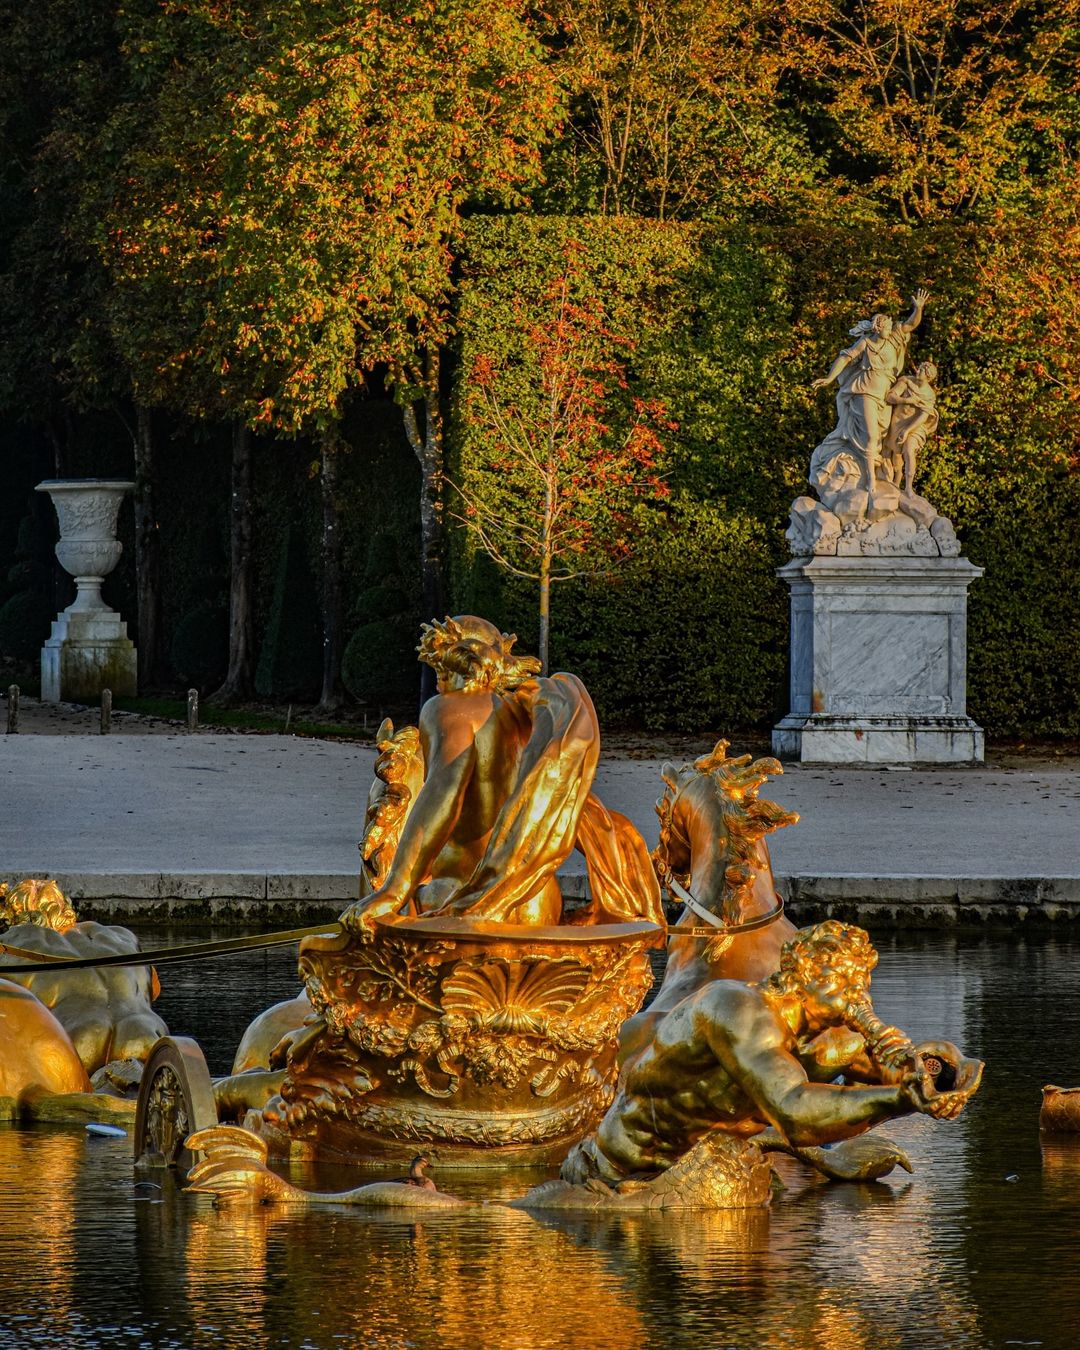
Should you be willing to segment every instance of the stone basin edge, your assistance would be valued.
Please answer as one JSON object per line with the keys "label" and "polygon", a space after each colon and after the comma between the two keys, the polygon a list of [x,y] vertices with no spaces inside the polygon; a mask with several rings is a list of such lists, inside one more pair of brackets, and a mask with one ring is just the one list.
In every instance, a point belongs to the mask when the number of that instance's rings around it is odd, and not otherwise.
{"label": "stone basin edge", "polygon": [[[312,923],[335,916],[357,896],[357,877],[338,873],[287,874],[256,872],[65,872],[30,866],[0,873],[0,880],[12,885],[27,876],[53,877],[75,904],[81,918],[103,921],[246,928],[255,931]],[[849,874],[776,875],[792,921],[805,924],[832,917],[859,924],[874,932],[904,929],[978,928],[1067,922],[1080,918],[1080,876],[1032,877],[870,875]],[[559,878],[570,903],[588,899],[587,879],[582,873]]]}

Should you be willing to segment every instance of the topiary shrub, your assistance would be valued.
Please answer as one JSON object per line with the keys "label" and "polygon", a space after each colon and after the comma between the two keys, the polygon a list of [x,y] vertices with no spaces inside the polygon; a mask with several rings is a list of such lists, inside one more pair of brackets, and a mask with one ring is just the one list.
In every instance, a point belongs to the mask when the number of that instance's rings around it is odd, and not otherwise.
{"label": "topiary shrub", "polygon": [[22,591],[10,597],[0,608],[0,660],[16,666],[30,665],[36,658],[42,645],[49,635],[54,614],[51,602],[39,591]]}
{"label": "topiary shrub", "polygon": [[216,602],[206,601],[197,606],[182,618],[175,631],[170,652],[170,660],[175,673],[180,680],[203,690],[216,686],[223,680],[228,666],[228,650],[229,620],[227,610]]}
{"label": "topiary shrub", "polygon": [[342,667],[342,677],[346,690],[360,702],[382,708],[404,704],[415,698],[418,682],[416,655],[417,634],[413,623],[401,615],[393,618],[377,620],[363,624],[356,630],[345,648]]}

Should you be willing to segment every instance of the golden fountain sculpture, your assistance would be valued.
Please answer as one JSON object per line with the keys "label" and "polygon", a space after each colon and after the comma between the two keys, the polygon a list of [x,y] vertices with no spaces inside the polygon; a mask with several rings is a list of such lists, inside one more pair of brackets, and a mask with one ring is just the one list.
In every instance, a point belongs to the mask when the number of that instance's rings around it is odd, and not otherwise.
{"label": "golden fountain sculpture", "polygon": [[[558,1180],[540,1184],[510,1207],[530,1210],[752,1209],[769,1205],[774,1190],[769,1153],[786,1153],[834,1181],[873,1181],[900,1167],[913,1170],[903,1150],[889,1139],[867,1133],[879,1123],[916,1112],[947,1121],[957,1117],[980,1085],[983,1066],[943,1040],[914,1045],[901,1031],[878,1020],[869,998],[870,976],[878,957],[864,930],[829,920],[796,932],[781,948],[777,969],[761,983],[709,978],[656,1023],[651,1041],[624,1064],[615,1099],[594,1132],[571,1149]],[[266,1141],[245,1129],[225,1125],[195,1133],[186,1142],[204,1156],[189,1176],[191,1188],[213,1194],[217,1203],[354,1204],[375,1207],[448,1207],[454,1198],[404,1181],[375,1183],[332,1194],[305,1191],[272,1172]]]}
{"label": "golden fountain sculpture", "polygon": [[133,1116],[136,1103],[128,1096],[137,1086],[141,1064],[167,1028],[150,1006],[159,991],[156,973],[148,966],[48,971],[20,974],[20,965],[51,958],[62,960],[136,953],[139,942],[127,928],[79,921],[71,903],[53,880],[26,879],[10,889],[0,884],[0,1094],[4,1115],[43,1119],[107,1119]]}
{"label": "golden fountain sculpture", "polygon": [[[513,653],[514,639],[482,618],[464,616],[425,626],[419,653],[438,675],[438,694],[423,707],[419,728],[383,725],[362,845],[361,898],[343,914],[344,934],[304,939],[299,963],[310,1007],[305,1025],[288,1029],[283,1047],[268,1051],[261,1033],[250,1038],[241,1068],[251,1065],[251,1042],[262,1040],[267,1069],[278,1075],[239,1074],[218,1089],[224,1113],[263,1103],[259,1129],[274,1154],[370,1159],[435,1147],[441,1163],[483,1165],[556,1161],[595,1124],[614,1097],[619,1028],[640,1006],[651,981],[647,950],[664,939],[660,890],[645,843],[627,819],[606,809],[591,791],[599,753],[598,719],[585,687],[573,675],[538,676],[539,662]],[[556,871],[576,846],[587,860],[592,899],[580,912],[566,916]],[[276,1012],[266,1030],[306,1013],[303,998]]]}
{"label": "golden fountain sculpture", "polygon": [[[911,1164],[893,1141],[867,1133],[884,1121],[916,1112],[944,1120],[955,1119],[979,1086],[983,1066],[943,1040],[917,1044],[875,1015],[868,990],[877,955],[864,931],[832,920],[797,931],[781,915],[764,835],[798,818],[757,795],[777,761],[727,758],[727,742],[683,769],[665,764],[655,873],[686,906],[672,929],[664,984],[647,1012],[634,1014],[647,981],[643,951],[662,923],[655,884],[638,835],[588,795],[595,761],[595,721],[585,692],[572,676],[535,681],[532,665],[510,655],[511,642],[481,620],[465,618],[428,628],[421,651],[440,673],[440,695],[424,709],[419,733],[384,727],[363,844],[367,893],[346,913],[347,937],[306,939],[300,961],[312,1010],[306,1029],[291,1028],[280,1092],[249,1132],[226,1124],[187,1141],[205,1158],[192,1173],[192,1184],[222,1201],[426,1205],[433,1193],[385,1182],[330,1196],[304,1191],[272,1173],[267,1155],[281,1138],[316,1152],[363,1151],[381,1157],[437,1142],[439,1162],[565,1159],[560,1180],[538,1186],[513,1205],[528,1209],[755,1208],[772,1196],[771,1152],[787,1153],[832,1180],[867,1181]],[[582,926],[563,926],[552,873],[575,840],[588,859],[593,897]],[[512,774],[496,755],[493,742],[517,753]],[[614,1083],[614,1036],[621,1021],[621,1073]]]}

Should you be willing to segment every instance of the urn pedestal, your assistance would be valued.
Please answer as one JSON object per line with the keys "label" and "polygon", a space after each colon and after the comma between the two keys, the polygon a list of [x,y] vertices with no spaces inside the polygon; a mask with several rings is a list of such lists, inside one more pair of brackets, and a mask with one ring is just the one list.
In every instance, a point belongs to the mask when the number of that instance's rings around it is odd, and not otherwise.
{"label": "urn pedestal", "polygon": [[773,729],[773,751],[787,760],[828,763],[960,763],[983,761],[983,731],[966,712],[967,588],[983,571],[963,558],[895,556],[818,556],[798,558],[777,571],[791,589],[791,648],[790,713]]}
{"label": "urn pedestal", "polygon": [[137,691],[137,652],[127,633],[126,623],[100,596],[104,578],[115,568],[123,549],[115,536],[117,519],[123,497],[134,485],[130,481],[91,479],[48,480],[37,485],[36,491],[49,492],[57,512],[61,536],[55,551],[62,566],[76,578],[77,598],[53,622],[51,635],[41,650],[41,697],[44,702],[95,701],[106,687],[118,696],[134,696]]}

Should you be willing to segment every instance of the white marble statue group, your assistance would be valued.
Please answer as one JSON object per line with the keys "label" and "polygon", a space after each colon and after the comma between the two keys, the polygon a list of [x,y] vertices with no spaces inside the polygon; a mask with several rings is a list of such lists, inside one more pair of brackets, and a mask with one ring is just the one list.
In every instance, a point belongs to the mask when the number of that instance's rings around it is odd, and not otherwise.
{"label": "white marble statue group", "polygon": [[812,382],[815,390],[836,382],[837,425],[813,451],[808,478],[819,499],[801,495],[793,504],[787,537],[794,555],[868,555],[959,556],[959,547],[951,523],[913,489],[920,451],[938,426],[935,384],[938,372],[931,361],[920,362],[912,375],[903,373],[911,336],[921,320],[928,292],[918,290],[909,316],[897,322],[880,312],[849,330],[854,342],[839,353],[826,375]]}

